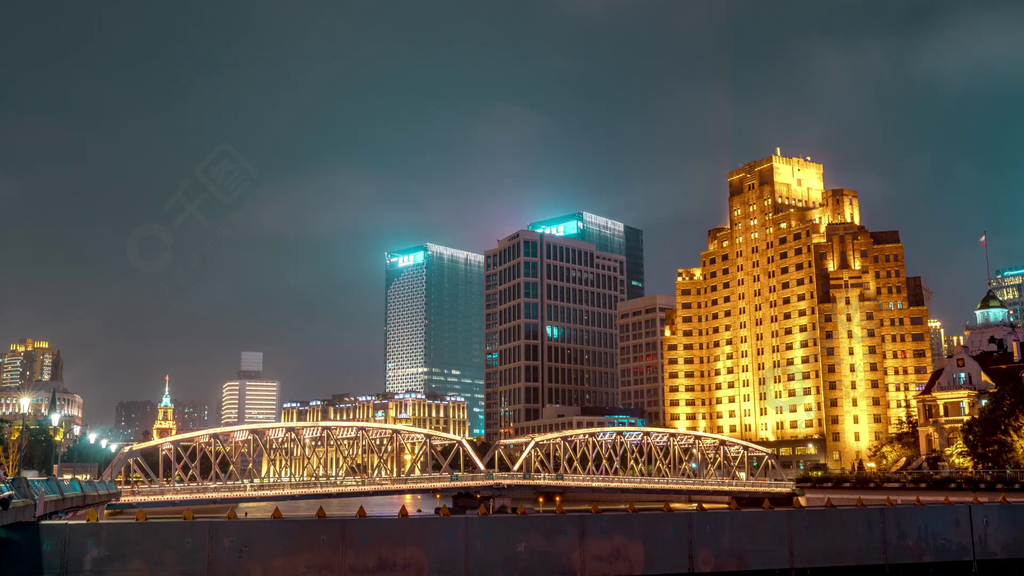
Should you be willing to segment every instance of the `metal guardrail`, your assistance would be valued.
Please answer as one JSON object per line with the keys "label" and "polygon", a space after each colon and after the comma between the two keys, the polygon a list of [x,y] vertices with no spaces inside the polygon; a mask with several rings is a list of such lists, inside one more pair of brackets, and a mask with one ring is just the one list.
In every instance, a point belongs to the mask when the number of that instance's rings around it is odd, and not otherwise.
{"label": "metal guardrail", "polygon": [[[851,474],[847,472],[828,472],[821,474],[837,482],[849,482],[854,483],[866,481],[885,482],[927,482],[944,481],[957,482],[964,481],[1014,483],[1024,483],[1024,469],[998,470],[920,470],[889,472],[862,472]],[[814,473],[797,477],[801,480],[819,478]]]}
{"label": "metal guardrail", "polygon": [[607,476],[589,476],[554,474],[504,473],[455,473],[448,475],[424,475],[394,478],[351,478],[334,481],[312,481],[308,480],[264,482],[240,482],[211,485],[187,485],[122,488],[120,501],[127,502],[228,498],[258,498],[267,496],[344,493],[367,493],[413,489],[452,489],[490,487],[496,485],[565,488],[586,488],[603,489],[699,491],[704,492],[720,491],[770,493],[791,493],[795,485],[788,481],[759,481]]}

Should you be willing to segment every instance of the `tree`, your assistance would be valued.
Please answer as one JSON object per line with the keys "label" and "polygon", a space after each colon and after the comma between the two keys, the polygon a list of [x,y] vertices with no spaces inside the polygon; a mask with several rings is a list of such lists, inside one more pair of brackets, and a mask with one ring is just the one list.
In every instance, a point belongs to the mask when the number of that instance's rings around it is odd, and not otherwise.
{"label": "tree", "polygon": [[49,427],[45,426],[32,426],[22,430],[25,435],[24,452],[22,459],[22,469],[27,470],[33,470],[45,475],[52,474],[52,466],[55,462],[54,455],[54,440]]}
{"label": "tree", "polygon": [[1018,380],[1000,386],[988,396],[987,401],[980,409],[978,415],[967,420],[961,427],[962,441],[969,455],[979,467],[984,468],[1011,466],[1020,468],[1024,463],[1024,386]]}
{"label": "tree", "polygon": [[0,464],[3,464],[5,470],[8,475],[13,475],[18,473],[17,466],[20,450],[20,439],[15,434],[10,422],[5,420],[0,420]]}
{"label": "tree", "polygon": [[950,466],[957,469],[969,469],[973,467],[973,460],[962,439],[960,439],[954,444],[943,451],[943,457]]}
{"label": "tree", "polygon": [[868,452],[869,459],[877,463],[879,472],[888,472],[903,459],[903,463],[909,463],[918,458],[920,454],[917,421],[908,407],[897,424],[897,431],[890,435],[886,439],[871,446]]}

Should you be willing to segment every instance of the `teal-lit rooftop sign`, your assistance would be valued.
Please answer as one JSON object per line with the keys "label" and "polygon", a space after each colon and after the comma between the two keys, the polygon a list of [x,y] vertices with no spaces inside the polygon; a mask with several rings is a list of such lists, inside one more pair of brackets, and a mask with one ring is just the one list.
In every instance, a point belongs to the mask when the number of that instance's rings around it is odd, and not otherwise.
{"label": "teal-lit rooftop sign", "polygon": [[530,224],[528,229],[544,234],[548,234],[560,236],[570,236],[578,234],[582,227],[582,222],[575,218],[558,222],[548,221]]}
{"label": "teal-lit rooftop sign", "polygon": [[1024,268],[1020,269],[1009,270],[997,270],[997,276],[1000,277],[1013,276],[1020,275],[1024,274]]}
{"label": "teal-lit rooftop sign", "polygon": [[403,254],[393,253],[389,254],[388,262],[389,266],[396,267],[403,267],[412,265],[422,263],[424,259],[425,251],[420,251],[408,254]]}

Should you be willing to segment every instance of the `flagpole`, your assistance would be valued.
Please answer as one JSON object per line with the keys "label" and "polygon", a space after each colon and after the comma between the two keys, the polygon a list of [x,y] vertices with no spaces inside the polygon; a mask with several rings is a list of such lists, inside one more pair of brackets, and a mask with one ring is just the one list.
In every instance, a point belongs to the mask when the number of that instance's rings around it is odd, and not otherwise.
{"label": "flagpole", "polygon": [[987,242],[987,230],[983,234],[983,238],[985,238],[984,247],[985,247],[986,263],[987,284],[987,288],[991,288],[991,276],[990,272],[988,251]]}

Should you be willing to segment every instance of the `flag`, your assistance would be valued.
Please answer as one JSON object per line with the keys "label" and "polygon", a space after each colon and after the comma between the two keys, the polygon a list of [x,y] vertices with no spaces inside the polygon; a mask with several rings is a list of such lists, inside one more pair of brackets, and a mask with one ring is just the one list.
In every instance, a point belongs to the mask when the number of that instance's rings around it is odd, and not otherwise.
{"label": "flag", "polygon": [[983,234],[979,241],[981,246],[986,246],[986,238],[987,234]]}

